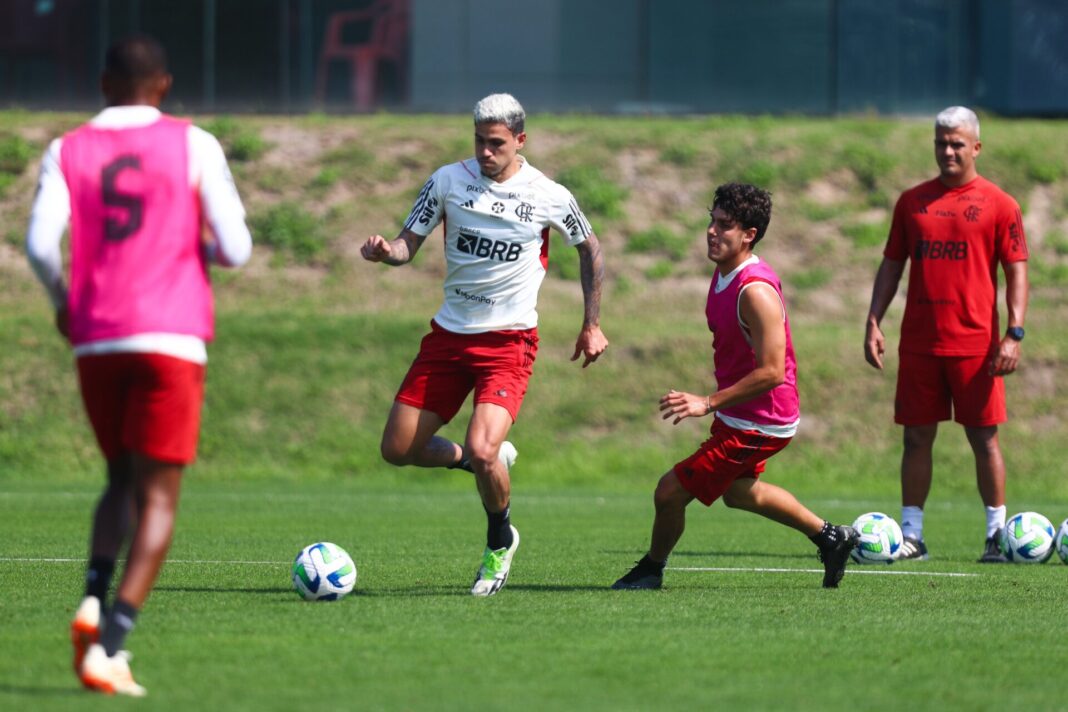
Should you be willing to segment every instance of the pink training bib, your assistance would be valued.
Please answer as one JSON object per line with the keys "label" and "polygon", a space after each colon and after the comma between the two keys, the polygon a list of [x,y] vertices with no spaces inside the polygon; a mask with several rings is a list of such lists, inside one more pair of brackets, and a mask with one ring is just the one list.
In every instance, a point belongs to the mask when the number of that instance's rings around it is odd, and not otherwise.
{"label": "pink training bib", "polygon": [[[719,273],[713,279],[706,308],[708,326],[713,333],[714,367],[718,390],[722,390],[734,384],[755,368],[756,362],[748,334],[740,322],[738,307],[739,296],[744,287],[756,281],[767,283],[775,289],[784,305],[780,280],[768,264],[760,260],[741,269],[724,289],[717,293],[716,288],[720,280]],[[748,401],[720,411],[723,415],[763,425],[787,425],[797,421],[800,413],[798,392],[796,386],[796,363],[789,323],[784,306],[784,324],[786,340],[785,367],[785,379],[783,383],[764,394]]]}
{"label": "pink training bib", "polygon": [[213,337],[213,303],[206,260],[201,242],[201,213],[198,193],[189,181],[188,122],[164,116],[149,126],[107,130],[86,124],[63,137],[60,163],[71,196],[71,270],[69,300],[71,339],[74,345],[144,333],[186,334],[209,340]]}

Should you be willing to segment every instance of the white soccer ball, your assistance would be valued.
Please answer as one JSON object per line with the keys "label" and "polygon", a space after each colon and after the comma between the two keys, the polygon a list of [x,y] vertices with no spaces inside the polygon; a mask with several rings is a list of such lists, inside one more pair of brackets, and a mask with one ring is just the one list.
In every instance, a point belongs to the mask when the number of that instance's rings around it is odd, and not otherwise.
{"label": "white soccer ball", "polygon": [[330,542],[320,542],[305,547],[295,558],[291,571],[293,585],[298,594],[307,601],[327,601],[338,600],[353,590],[357,577],[357,572],[354,562],[345,550]]}
{"label": "white soccer ball", "polygon": [[903,539],[902,532],[897,522],[887,515],[879,512],[871,512],[859,516],[851,526],[860,534],[858,545],[851,551],[851,557],[855,562],[863,564],[892,564],[901,546]]}
{"label": "white soccer ball", "polygon": [[1068,564],[1068,518],[1060,526],[1055,538],[1055,548],[1057,553],[1063,562]]}
{"label": "white soccer ball", "polygon": [[1042,515],[1034,512],[1024,512],[1015,515],[1008,520],[1003,528],[999,542],[1000,549],[1006,558],[1013,562],[1030,563],[1044,563],[1053,554],[1055,531],[1049,520]]}

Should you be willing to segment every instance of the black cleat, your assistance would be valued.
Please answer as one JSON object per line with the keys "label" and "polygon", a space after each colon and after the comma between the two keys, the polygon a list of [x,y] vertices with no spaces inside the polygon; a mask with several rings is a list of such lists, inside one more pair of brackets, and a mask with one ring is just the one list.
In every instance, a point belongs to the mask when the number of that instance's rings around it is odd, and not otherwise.
{"label": "black cleat", "polygon": [[1008,563],[1008,559],[1000,550],[999,542],[1002,532],[999,528],[992,537],[986,539],[983,553],[977,563]]}
{"label": "black cleat", "polygon": [[928,551],[924,541],[918,538],[905,535],[900,548],[895,560],[928,560]]}
{"label": "black cleat", "polygon": [[818,554],[819,560],[824,563],[825,572],[823,582],[823,588],[837,588],[839,583],[844,576],[846,564],[852,551],[859,542],[859,533],[850,526],[836,526],[837,535],[834,542],[828,546],[819,549]]}
{"label": "black cleat", "polygon": [[618,580],[610,587],[614,590],[629,590],[660,589],[662,585],[662,567],[654,568],[639,561],[630,571]]}

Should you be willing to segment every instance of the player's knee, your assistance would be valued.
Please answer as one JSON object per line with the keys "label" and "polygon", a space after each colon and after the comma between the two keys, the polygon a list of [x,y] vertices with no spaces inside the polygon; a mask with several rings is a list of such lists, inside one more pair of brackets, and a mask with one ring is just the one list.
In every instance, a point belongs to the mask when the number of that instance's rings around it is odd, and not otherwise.
{"label": "player's knee", "polygon": [[480,444],[468,443],[465,449],[468,454],[471,466],[477,472],[484,472],[492,467],[494,463],[498,462],[498,456],[499,448],[484,444]]}
{"label": "player's knee", "polygon": [[412,464],[413,458],[409,449],[401,447],[397,443],[391,442],[383,441],[380,448],[380,452],[383,459],[388,463],[395,466],[404,466]]}
{"label": "player's knee", "polygon": [[682,501],[684,491],[676,476],[672,473],[668,473],[661,478],[654,493],[654,505],[657,511],[661,511],[667,509],[680,506],[684,506]]}
{"label": "player's knee", "polygon": [[739,496],[739,495],[729,490],[723,494],[722,499],[724,505],[730,508],[744,508],[744,498]]}
{"label": "player's knee", "polygon": [[932,448],[935,438],[936,430],[927,428],[906,428],[903,437],[903,445],[906,451],[917,451],[928,450]]}

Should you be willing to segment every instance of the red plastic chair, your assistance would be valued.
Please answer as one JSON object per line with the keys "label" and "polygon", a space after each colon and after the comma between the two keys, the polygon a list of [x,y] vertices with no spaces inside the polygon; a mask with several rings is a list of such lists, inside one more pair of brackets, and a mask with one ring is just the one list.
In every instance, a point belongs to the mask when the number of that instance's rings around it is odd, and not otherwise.
{"label": "red plastic chair", "polygon": [[[328,73],[331,61],[343,60],[350,64],[350,94],[357,110],[366,111],[373,109],[378,95],[378,73],[380,62],[392,62],[403,70],[407,57],[408,21],[408,0],[376,0],[371,6],[363,10],[336,12],[329,16],[326,27],[317,76],[316,96],[320,104],[325,98]],[[346,44],[343,37],[345,28],[355,23],[366,23],[368,27],[367,41]]]}

